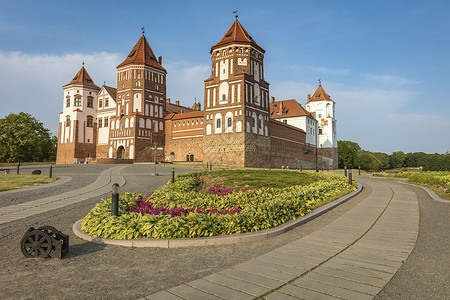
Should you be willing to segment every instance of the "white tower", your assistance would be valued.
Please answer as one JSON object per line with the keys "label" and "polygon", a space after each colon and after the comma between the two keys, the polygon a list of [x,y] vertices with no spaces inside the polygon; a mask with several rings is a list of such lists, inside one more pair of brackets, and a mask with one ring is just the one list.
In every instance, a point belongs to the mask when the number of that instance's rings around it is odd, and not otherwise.
{"label": "white tower", "polygon": [[323,163],[323,167],[328,167],[337,168],[337,141],[336,130],[335,107],[335,103],[325,91],[319,82],[319,86],[311,98],[308,93],[308,99],[306,105],[306,109],[313,114],[318,122],[318,140],[317,145],[319,158]]}
{"label": "white tower", "polygon": [[83,66],[74,77],[71,82],[63,86],[64,95],[63,98],[63,110],[60,114],[58,147],[57,150],[57,164],[70,164],[83,161],[89,157],[96,158],[96,128],[97,122],[96,118],[97,100],[97,94],[100,89],[92,80],[84,67],[84,62]]}

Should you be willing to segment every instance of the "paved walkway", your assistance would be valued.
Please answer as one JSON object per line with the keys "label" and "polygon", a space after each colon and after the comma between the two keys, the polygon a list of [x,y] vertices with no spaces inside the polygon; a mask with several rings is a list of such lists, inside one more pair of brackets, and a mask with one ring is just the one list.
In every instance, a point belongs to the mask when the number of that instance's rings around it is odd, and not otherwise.
{"label": "paved walkway", "polygon": [[[45,212],[56,209],[102,195],[111,190],[112,183],[117,183],[121,186],[125,184],[125,180],[119,171],[129,166],[127,165],[121,165],[108,168],[100,173],[95,182],[85,187],[72,191],[61,194],[48,197],[23,203],[0,208],[0,224],[6,223],[28,217]],[[37,189],[39,187],[33,187],[33,189]],[[17,191],[24,191],[21,189]]]}
{"label": "paved walkway", "polygon": [[[304,237],[254,259],[219,272],[143,298],[144,299],[253,299],[258,297],[265,299],[372,299],[389,281],[401,266],[414,247],[418,234],[419,218],[418,197],[409,188],[385,181],[370,181],[374,191],[355,207],[328,225]],[[358,178],[363,184],[365,179]]]}

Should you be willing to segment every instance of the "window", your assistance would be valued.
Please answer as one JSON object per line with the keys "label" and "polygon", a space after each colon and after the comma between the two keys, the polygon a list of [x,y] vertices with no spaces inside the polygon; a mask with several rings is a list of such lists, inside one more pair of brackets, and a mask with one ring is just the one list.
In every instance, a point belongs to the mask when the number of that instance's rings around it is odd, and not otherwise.
{"label": "window", "polygon": [[99,108],[102,107],[102,100],[99,100],[98,106]]}
{"label": "window", "polygon": [[101,128],[102,128],[102,121],[101,117],[98,121],[98,127]]}
{"label": "window", "polygon": [[125,87],[125,83],[123,83],[122,86],[123,90]]}
{"label": "window", "polygon": [[87,98],[87,107],[92,108],[93,108],[93,98],[94,97],[90,96],[88,97]]}
{"label": "window", "polygon": [[77,96],[75,97],[74,106],[81,106],[81,96]]}
{"label": "window", "polygon": [[318,118],[321,118],[323,116],[320,114],[318,114]]}
{"label": "window", "polygon": [[217,119],[216,124],[216,128],[221,128],[221,119]]}
{"label": "window", "polygon": [[87,116],[87,121],[86,125],[87,124],[86,126],[89,127],[93,127],[93,117],[91,116]]}
{"label": "window", "polygon": [[262,127],[262,121],[260,120],[258,120],[258,129],[261,129]]}
{"label": "window", "polygon": [[252,126],[254,129],[255,125],[255,118],[252,118]]}
{"label": "window", "polygon": [[287,124],[287,120],[283,120],[283,123]]}
{"label": "window", "polygon": [[108,127],[108,121],[109,119],[108,118],[104,118],[104,127]]}
{"label": "window", "polygon": [[136,83],[136,87],[139,87],[140,86],[140,82],[138,80]]}
{"label": "window", "polygon": [[228,118],[227,121],[227,127],[232,127],[232,118]]}
{"label": "window", "polygon": [[70,107],[70,97],[67,97],[66,100],[66,107]]}
{"label": "window", "polygon": [[222,98],[223,101],[226,100],[226,95],[224,94],[223,93]]}
{"label": "window", "polygon": [[224,49],[223,54],[224,57],[226,55],[226,51]]}
{"label": "window", "polygon": [[323,133],[323,129],[321,128],[319,128],[319,135],[322,135]]}
{"label": "window", "polygon": [[70,116],[67,116],[66,119],[66,127],[70,127]]}
{"label": "window", "polygon": [[106,98],[105,101],[105,107],[108,107],[109,105],[109,98]]}
{"label": "window", "polygon": [[243,52],[243,48],[240,48],[240,52],[242,55]]}

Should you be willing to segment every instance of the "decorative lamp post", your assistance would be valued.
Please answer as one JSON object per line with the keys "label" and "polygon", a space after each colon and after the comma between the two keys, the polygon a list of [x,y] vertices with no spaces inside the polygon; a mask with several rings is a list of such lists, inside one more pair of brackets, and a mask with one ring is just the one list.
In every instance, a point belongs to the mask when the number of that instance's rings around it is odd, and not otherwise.
{"label": "decorative lamp post", "polygon": [[112,186],[112,201],[111,212],[111,216],[118,216],[119,202],[119,185],[118,183],[114,183]]}

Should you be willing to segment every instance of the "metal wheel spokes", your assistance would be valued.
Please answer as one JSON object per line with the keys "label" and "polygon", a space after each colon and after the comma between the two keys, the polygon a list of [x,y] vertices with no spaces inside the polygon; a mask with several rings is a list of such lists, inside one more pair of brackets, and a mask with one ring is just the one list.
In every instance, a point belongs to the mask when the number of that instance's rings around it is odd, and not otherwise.
{"label": "metal wheel spokes", "polygon": [[29,257],[47,257],[52,249],[52,244],[50,235],[48,233],[41,231],[33,231],[28,233],[22,238],[21,245],[21,249],[24,256]]}

